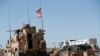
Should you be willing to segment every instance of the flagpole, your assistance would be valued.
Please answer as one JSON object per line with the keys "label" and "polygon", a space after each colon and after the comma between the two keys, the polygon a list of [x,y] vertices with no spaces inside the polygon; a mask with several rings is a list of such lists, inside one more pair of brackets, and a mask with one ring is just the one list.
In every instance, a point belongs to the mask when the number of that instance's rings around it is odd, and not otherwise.
{"label": "flagpole", "polygon": [[[43,19],[42,17],[44,16],[39,17],[41,18],[41,22],[42,30],[44,30]],[[41,12],[42,14],[42,8],[41,4],[42,4],[41,0],[40,0],[40,4]]]}
{"label": "flagpole", "polygon": [[30,20],[29,9],[28,0],[27,1],[27,10],[28,16],[27,14],[28,18],[27,16],[28,20],[30,26]]}
{"label": "flagpole", "polygon": [[43,20],[41,16],[41,22],[42,30],[44,30],[43,24]]}

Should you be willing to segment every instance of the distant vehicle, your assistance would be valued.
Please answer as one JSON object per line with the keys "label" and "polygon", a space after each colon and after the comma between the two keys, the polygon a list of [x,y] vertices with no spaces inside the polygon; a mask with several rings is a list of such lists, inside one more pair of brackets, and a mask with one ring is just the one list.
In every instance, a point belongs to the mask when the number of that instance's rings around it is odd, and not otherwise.
{"label": "distant vehicle", "polygon": [[[97,40],[94,38],[88,38],[90,39],[80,40],[69,40],[63,41],[59,43],[60,49],[64,49],[65,47],[69,48],[70,47],[74,47],[75,49],[75,47],[79,49],[81,49],[83,46],[85,49],[85,45],[87,49],[87,46],[91,46],[89,47],[93,48],[94,51],[96,51],[97,47]],[[80,48],[80,46],[81,46],[81,47]]]}

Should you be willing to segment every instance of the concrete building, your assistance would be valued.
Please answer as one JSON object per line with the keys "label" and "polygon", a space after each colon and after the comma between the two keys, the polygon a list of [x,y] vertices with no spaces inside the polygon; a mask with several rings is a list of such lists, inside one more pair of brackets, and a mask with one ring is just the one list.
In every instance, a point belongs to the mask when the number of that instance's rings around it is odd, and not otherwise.
{"label": "concrete building", "polygon": [[0,49],[0,56],[4,56],[4,49]]}

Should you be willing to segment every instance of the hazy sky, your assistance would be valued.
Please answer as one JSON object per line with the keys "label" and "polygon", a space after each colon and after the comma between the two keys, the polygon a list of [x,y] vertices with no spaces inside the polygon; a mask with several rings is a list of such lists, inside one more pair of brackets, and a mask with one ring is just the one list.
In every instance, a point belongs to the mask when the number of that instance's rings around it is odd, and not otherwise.
{"label": "hazy sky", "polygon": [[[42,2],[42,10],[44,23],[45,33],[45,38],[47,42],[47,46],[49,47],[53,47],[53,42],[55,42],[57,46],[59,42],[64,40],[77,39],[84,39],[93,38],[97,38],[99,46],[100,44],[100,0],[41,0]],[[8,21],[8,11],[10,12],[11,22],[11,27],[13,30],[16,29],[21,28],[23,25],[23,23],[27,24],[28,23],[27,14],[27,2],[26,2],[27,0],[0,0],[0,29],[1,27],[0,34],[0,44],[3,44],[3,47],[6,43],[8,38],[9,40],[9,33],[6,31],[9,30]],[[33,25],[37,26],[37,29],[41,28],[41,23],[40,18],[39,20],[36,16],[36,11],[40,6],[40,0],[28,0],[29,3],[29,11],[31,23],[31,25]]]}

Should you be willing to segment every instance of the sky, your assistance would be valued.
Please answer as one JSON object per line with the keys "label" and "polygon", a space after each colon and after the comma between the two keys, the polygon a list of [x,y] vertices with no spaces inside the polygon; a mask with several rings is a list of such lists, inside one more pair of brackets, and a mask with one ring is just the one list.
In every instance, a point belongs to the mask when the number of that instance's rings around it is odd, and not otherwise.
{"label": "sky", "polygon": [[[54,47],[53,43],[55,42],[55,43],[58,47],[58,43],[65,40],[69,40],[76,39],[76,40],[80,39],[97,38],[98,45],[100,45],[100,0],[32,0],[28,0],[29,11],[30,19],[30,23],[32,26],[36,26],[38,31],[39,28],[41,28],[41,19],[38,19],[36,15],[36,10],[40,8],[40,1],[41,1],[42,15],[44,17],[42,17],[44,25],[45,33],[45,38],[47,43],[47,47]],[[1,27],[0,32],[0,44],[2,44],[4,48],[6,44],[8,39],[9,39],[9,32],[7,32],[9,29],[8,13],[9,11],[11,22],[11,29],[13,30],[21,28],[23,25],[23,23],[27,24],[28,22],[28,18],[27,14],[28,16],[27,9],[27,0],[0,0],[0,29]]]}

